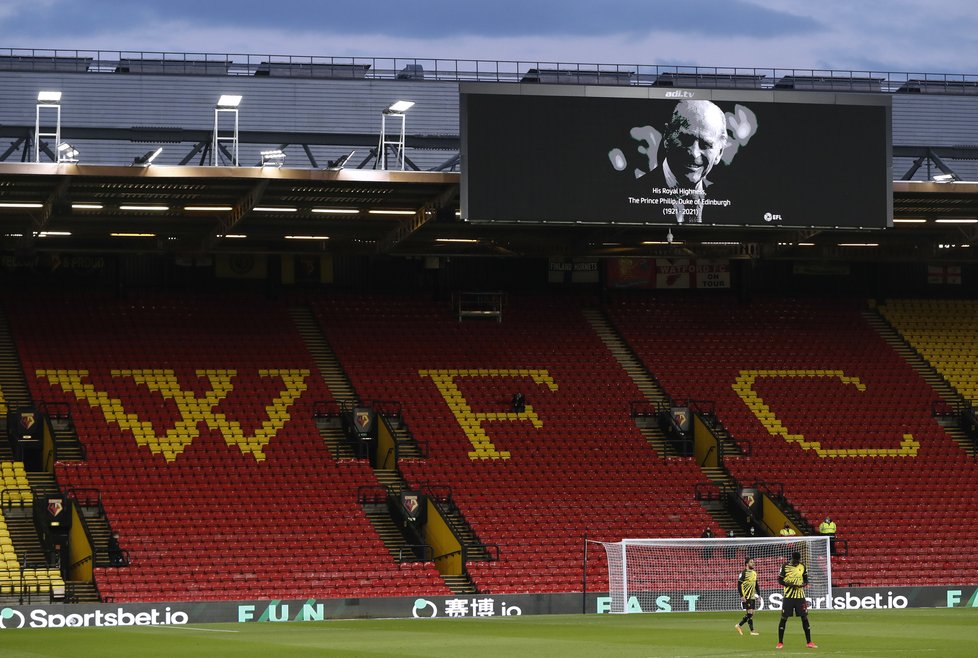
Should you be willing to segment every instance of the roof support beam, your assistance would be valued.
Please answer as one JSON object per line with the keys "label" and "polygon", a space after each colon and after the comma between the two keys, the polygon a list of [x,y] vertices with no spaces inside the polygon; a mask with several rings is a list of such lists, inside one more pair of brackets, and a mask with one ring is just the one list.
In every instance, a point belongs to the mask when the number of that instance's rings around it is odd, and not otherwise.
{"label": "roof support beam", "polygon": [[264,179],[259,181],[235,204],[230,212],[220,220],[212,233],[206,237],[200,249],[205,252],[213,248],[221,236],[227,235],[260,201],[269,184],[269,180]]}

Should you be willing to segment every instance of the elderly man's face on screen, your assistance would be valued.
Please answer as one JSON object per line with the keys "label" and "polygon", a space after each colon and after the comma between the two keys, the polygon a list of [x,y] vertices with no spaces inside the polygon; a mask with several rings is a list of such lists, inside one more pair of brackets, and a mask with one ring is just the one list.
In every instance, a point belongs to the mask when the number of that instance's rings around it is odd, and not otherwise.
{"label": "elderly man's face on screen", "polygon": [[663,143],[664,154],[670,169],[682,185],[696,186],[707,176],[713,167],[719,162],[726,143],[726,119],[722,110],[710,101],[701,100],[681,101],[676,108],[664,134]]}

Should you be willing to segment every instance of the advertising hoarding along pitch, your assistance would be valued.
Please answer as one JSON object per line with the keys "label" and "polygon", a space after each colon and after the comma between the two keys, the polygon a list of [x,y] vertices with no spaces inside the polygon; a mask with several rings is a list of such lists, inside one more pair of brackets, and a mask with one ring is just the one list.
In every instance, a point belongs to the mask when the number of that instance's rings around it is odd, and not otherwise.
{"label": "advertising hoarding along pitch", "polygon": [[687,224],[753,226],[879,228],[890,225],[892,216],[891,99],[884,94],[644,88],[599,89],[584,86],[475,84],[461,85],[462,217],[473,222],[591,222],[615,224]]}

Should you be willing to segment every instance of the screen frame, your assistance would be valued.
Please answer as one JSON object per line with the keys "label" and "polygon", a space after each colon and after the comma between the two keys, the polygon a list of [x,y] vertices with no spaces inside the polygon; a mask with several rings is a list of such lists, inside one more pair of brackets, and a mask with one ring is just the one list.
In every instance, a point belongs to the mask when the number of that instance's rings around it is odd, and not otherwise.
{"label": "screen frame", "polygon": [[[730,89],[641,86],[626,87],[527,83],[464,82],[459,85],[460,154],[461,158],[460,207],[461,220],[475,224],[540,224],[644,225],[663,226],[674,225],[674,221],[653,219],[640,222],[593,217],[569,218],[552,217],[503,219],[472,216],[470,203],[471,171],[467,165],[470,157],[470,135],[469,97],[481,95],[559,97],[570,99],[621,99],[662,101],[707,100],[719,103],[869,106],[883,108],[884,189],[876,194],[883,194],[883,223],[871,222],[858,226],[847,225],[839,226],[828,221],[824,223],[776,223],[778,227],[789,228],[880,230],[893,227],[893,153],[892,98],[888,93],[844,92],[829,90]],[[754,223],[728,223],[703,221],[702,227],[753,228],[766,225]]]}

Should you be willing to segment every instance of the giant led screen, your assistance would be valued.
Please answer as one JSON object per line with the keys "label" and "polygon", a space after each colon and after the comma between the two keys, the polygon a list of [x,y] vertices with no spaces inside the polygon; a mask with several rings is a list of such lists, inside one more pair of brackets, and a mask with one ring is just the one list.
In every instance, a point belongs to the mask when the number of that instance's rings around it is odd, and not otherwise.
{"label": "giant led screen", "polygon": [[642,88],[608,88],[530,84],[472,84],[461,86],[462,216],[472,222],[574,222],[868,228],[889,226],[892,214],[890,98],[885,94]]}

